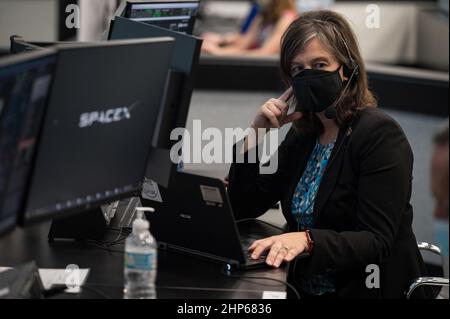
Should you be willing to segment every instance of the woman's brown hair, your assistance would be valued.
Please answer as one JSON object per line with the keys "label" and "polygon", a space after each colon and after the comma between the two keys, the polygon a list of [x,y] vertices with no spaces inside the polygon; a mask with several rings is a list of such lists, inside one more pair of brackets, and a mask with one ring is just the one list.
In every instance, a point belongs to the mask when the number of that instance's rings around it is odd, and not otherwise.
{"label": "woman's brown hair", "polygon": [[284,12],[290,10],[297,11],[296,4],[295,0],[271,0],[271,4],[266,7],[261,13],[263,25],[271,24],[275,24],[280,19]]}
{"label": "woman's brown hair", "polygon": [[[359,49],[355,34],[346,19],[341,15],[335,12],[327,10],[309,12],[301,15],[297,20],[293,22],[285,33],[282,39],[281,50],[281,67],[282,77],[289,87],[292,79],[292,63],[295,58],[305,47],[308,41],[314,38],[318,39],[336,59],[339,63],[351,70],[353,69],[352,59],[359,67],[359,72],[353,79],[343,97],[340,103],[336,106],[337,113],[336,120],[338,125],[342,126],[352,120],[358,111],[371,107],[377,107],[377,102],[368,85],[368,80],[365,65]],[[300,130],[308,130],[313,132],[319,134],[323,131],[323,125],[315,113],[303,111],[303,118],[293,125]],[[301,107],[296,108],[301,110]]]}

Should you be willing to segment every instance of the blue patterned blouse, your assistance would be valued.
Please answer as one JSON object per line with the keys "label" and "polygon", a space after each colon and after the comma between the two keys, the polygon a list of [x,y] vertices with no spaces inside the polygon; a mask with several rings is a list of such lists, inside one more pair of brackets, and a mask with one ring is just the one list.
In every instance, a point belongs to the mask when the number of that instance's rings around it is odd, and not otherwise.
{"label": "blue patterned blouse", "polygon": [[[330,157],[335,145],[335,142],[325,145],[320,144],[318,140],[314,149],[308,162],[302,177],[299,182],[294,194],[292,204],[292,213],[298,224],[300,230],[306,230],[314,227],[313,216],[315,200],[325,171],[327,167]],[[303,274],[298,274],[300,280],[298,282],[304,292],[313,295],[320,295],[335,292],[335,285],[333,279],[332,270],[310,277]]]}

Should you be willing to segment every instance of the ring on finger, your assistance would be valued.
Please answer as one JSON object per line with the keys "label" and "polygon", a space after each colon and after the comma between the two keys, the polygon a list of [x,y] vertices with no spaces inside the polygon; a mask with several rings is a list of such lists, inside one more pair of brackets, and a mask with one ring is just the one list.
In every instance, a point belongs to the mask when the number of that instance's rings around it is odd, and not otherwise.
{"label": "ring on finger", "polygon": [[280,253],[281,251],[285,251],[287,254],[290,250],[290,248],[286,246],[284,246],[280,249]]}

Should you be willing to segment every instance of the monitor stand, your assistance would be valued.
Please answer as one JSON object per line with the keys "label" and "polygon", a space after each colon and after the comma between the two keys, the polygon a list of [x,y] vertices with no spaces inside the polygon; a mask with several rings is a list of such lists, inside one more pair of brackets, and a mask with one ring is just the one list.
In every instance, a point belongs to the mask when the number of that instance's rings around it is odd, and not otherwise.
{"label": "monitor stand", "polygon": [[139,197],[131,198],[119,201],[100,207],[91,209],[75,215],[63,218],[53,219],[51,227],[48,236],[49,240],[52,241],[61,239],[65,240],[69,239],[74,240],[102,240],[105,236],[108,229],[114,229],[119,230],[125,228],[130,228],[135,218],[135,208],[141,205]]}
{"label": "monitor stand", "polygon": [[101,206],[72,216],[54,219],[53,220],[48,236],[49,240],[52,241],[60,239],[85,240],[101,240],[104,236],[108,226],[108,224]]}

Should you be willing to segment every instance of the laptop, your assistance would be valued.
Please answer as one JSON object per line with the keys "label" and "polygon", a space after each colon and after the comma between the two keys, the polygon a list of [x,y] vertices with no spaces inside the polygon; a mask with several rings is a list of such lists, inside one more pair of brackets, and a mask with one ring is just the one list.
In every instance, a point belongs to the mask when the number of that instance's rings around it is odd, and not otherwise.
{"label": "laptop", "polygon": [[265,267],[265,255],[257,260],[251,259],[247,248],[255,241],[284,233],[282,229],[258,220],[250,219],[235,221],[229,198],[224,184],[221,180],[202,176],[198,176],[184,173],[177,173],[168,189],[159,186],[151,181],[146,181],[141,199],[143,206],[155,208],[156,212],[148,215],[152,232],[162,249],[173,250],[192,254],[225,264],[235,269],[244,270]]}

